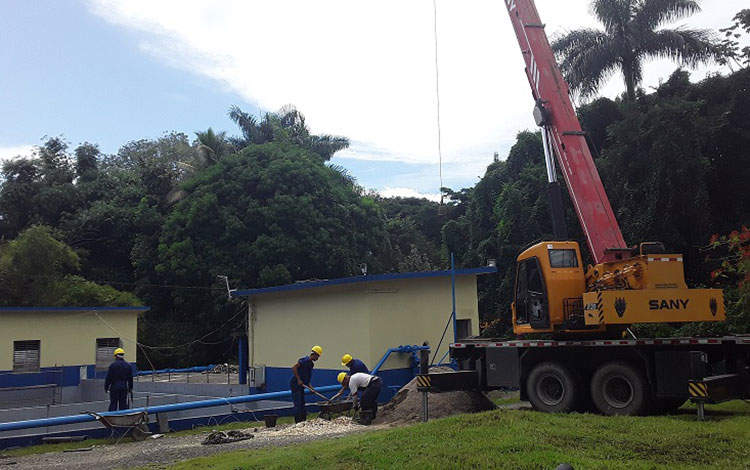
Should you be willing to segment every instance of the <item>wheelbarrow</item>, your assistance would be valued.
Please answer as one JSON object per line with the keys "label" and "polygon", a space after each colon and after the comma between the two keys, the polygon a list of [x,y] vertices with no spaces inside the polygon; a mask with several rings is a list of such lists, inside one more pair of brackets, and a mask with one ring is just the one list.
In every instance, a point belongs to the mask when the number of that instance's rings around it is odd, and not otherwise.
{"label": "wheelbarrow", "polygon": [[319,417],[323,419],[329,420],[333,419],[335,415],[348,414],[350,410],[352,410],[353,405],[352,401],[341,401],[337,402],[320,402],[316,404],[319,408]]}
{"label": "wheelbarrow", "polygon": [[123,431],[122,436],[129,434],[134,441],[141,441],[152,434],[149,430],[148,425],[148,413],[143,411],[117,415],[102,415],[92,412],[88,413],[95,418],[106,427],[111,430],[110,439],[119,431]]}

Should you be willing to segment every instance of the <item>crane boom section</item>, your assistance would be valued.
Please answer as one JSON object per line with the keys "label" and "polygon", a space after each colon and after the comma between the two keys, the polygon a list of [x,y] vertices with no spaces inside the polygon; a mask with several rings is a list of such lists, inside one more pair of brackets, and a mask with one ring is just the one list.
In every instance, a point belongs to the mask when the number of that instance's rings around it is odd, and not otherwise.
{"label": "crane boom section", "polygon": [[613,249],[626,249],[626,245],[595,165],[570,98],[568,86],[558,67],[533,0],[504,0],[526,64],[526,72],[535,101],[542,104],[549,114],[546,126],[551,134],[551,141],[557,161],[566,182],[573,203],[595,263],[615,260]]}

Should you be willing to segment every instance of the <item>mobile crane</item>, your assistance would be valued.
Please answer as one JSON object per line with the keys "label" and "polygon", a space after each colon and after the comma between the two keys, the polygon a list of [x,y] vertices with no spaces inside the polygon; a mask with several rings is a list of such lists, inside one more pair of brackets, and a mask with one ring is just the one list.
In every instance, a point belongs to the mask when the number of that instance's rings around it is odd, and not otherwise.
{"label": "mobile crane", "polygon": [[[519,387],[523,399],[528,399],[536,410],[559,412],[594,408],[605,414],[638,414],[653,411],[666,411],[680,406],[689,397],[698,403],[702,414],[703,403],[750,397],[750,337],[651,339],[622,339],[627,326],[636,323],[669,323],[725,320],[725,308],[721,289],[689,289],[685,283],[682,255],[665,253],[663,244],[651,241],[629,249],[623,238],[570,99],[568,87],[558,67],[533,0],[504,0],[523,56],[534,102],[533,116],[541,131],[549,184],[548,189],[555,240],[541,242],[523,251],[517,258],[514,300],[511,306],[514,334],[544,333],[553,336],[553,340],[496,341],[476,338],[451,344],[451,356],[465,373],[430,375],[433,389]],[[584,271],[580,246],[567,238],[557,173],[558,166],[567,186],[594,263]]]}

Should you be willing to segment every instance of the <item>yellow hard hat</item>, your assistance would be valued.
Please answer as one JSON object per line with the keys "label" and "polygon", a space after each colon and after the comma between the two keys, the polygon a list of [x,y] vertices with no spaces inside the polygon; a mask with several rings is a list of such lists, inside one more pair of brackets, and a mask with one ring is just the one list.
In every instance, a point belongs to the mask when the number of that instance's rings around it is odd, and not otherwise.
{"label": "yellow hard hat", "polygon": [[347,374],[346,372],[342,372],[337,375],[337,380],[339,383],[343,383],[344,378],[348,375]]}
{"label": "yellow hard hat", "polygon": [[350,354],[344,354],[341,359],[342,365],[346,367],[347,366],[349,362],[351,362],[353,358],[352,357]]}
{"label": "yellow hard hat", "polygon": [[114,356],[120,355],[124,355],[125,353],[125,352],[122,348],[118,348],[114,350]]}
{"label": "yellow hard hat", "polygon": [[319,356],[322,355],[323,350],[321,346],[317,345],[316,345],[311,348],[311,352],[313,352],[319,355]]}

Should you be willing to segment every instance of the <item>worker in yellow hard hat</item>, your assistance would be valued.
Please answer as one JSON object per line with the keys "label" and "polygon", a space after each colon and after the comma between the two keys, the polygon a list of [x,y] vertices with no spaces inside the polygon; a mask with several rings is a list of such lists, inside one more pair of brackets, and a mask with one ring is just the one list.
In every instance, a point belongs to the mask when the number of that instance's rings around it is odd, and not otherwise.
{"label": "worker in yellow hard hat", "polygon": [[109,366],[104,386],[106,392],[110,393],[110,402],[109,411],[125,410],[129,408],[127,398],[129,393],[132,393],[133,385],[133,372],[131,364],[124,360],[125,351],[121,348],[116,348],[113,353],[115,359]]}
{"label": "worker in yellow hard hat", "polygon": [[314,362],[318,360],[322,354],[323,350],[318,344],[312,347],[309,355],[301,358],[292,366],[292,370],[293,376],[290,381],[290,385],[294,406],[294,411],[295,423],[306,421],[305,397],[304,396],[305,388],[309,388],[312,392],[314,389],[310,384]]}
{"label": "worker in yellow hard hat", "polygon": [[364,362],[358,359],[354,358],[349,354],[343,354],[341,361],[343,366],[349,368],[349,373],[352,374],[361,372],[369,374],[370,372]]}
{"label": "worker in yellow hard hat", "polygon": [[379,377],[365,373],[348,374],[344,372],[340,372],[337,377],[338,382],[342,385],[342,389],[331,399],[333,400],[342,394],[346,388],[349,388],[355,410],[361,406],[360,424],[369,425],[376,416],[378,407],[377,400],[383,384],[382,379]]}

